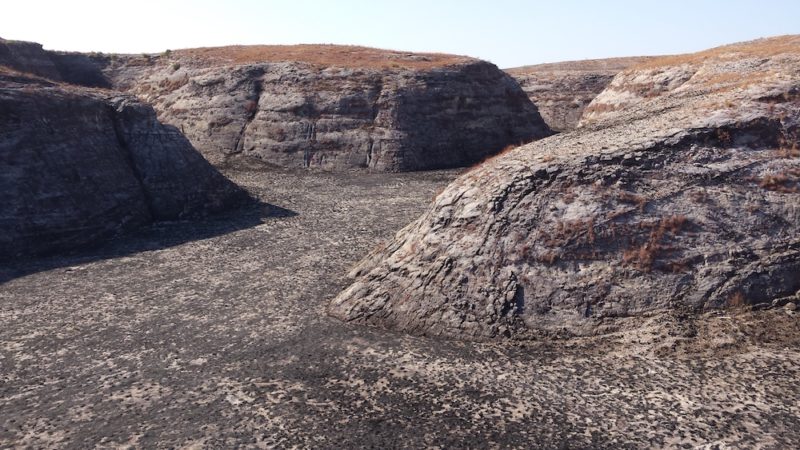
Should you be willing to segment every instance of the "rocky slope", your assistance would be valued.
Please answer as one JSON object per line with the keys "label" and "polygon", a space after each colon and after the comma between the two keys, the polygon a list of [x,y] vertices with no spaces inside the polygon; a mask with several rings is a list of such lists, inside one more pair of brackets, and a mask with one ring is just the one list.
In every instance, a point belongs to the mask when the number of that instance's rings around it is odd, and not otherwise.
{"label": "rocky slope", "polygon": [[299,45],[210,48],[174,51],[160,55],[125,56],[97,58],[107,77],[117,88],[128,90],[153,105],[162,120],[179,128],[210,162],[218,165],[255,160],[287,167],[319,167],[333,169],[364,167],[382,171],[402,171],[464,166],[476,163],[510,145],[526,142],[551,134],[536,109],[513,79],[489,63],[464,57],[433,54],[414,54],[354,47]]}
{"label": "rocky slope", "polygon": [[520,67],[505,70],[515,78],[531,100],[538,108],[540,114],[550,128],[557,131],[568,131],[576,128],[585,108],[611,81],[620,72],[629,67],[653,59],[649,57],[629,57],[563,62]]}
{"label": "rocky slope", "polygon": [[[245,199],[246,195],[210,166],[176,129],[159,123],[153,109],[126,95],[57,83],[0,66],[0,214],[0,259],[44,253],[78,247],[157,220],[169,220],[200,215],[228,208]],[[57,78],[43,61],[36,72]]]}
{"label": "rocky slope", "polygon": [[515,149],[460,177],[436,198],[430,210],[365,259],[353,272],[354,283],[331,303],[329,313],[341,319],[426,334],[478,339],[506,336],[526,337],[542,333],[591,334],[610,331],[645,315],[670,314],[680,318],[693,311],[791,300],[800,286],[800,132],[800,36],[789,36],[730,46],[688,56],[659,59],[620,74],[592,104],[579,131],[562,134]]}

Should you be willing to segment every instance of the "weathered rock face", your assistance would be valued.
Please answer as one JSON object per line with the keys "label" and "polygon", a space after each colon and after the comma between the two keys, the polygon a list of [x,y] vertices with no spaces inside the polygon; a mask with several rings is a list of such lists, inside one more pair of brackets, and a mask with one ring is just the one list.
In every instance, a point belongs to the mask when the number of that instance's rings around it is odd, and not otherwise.
{"label": "weathered rock face", "polygon": [[363,167],[384,171],[405,171],[472,165],[510,145],[545,137],[551,133],[532,104],[513,79],[489,63],[463,57],[398,53],[353,47],[323,46],[295,46],[291,47],[243,47],[185,50],[149,57],[119,57],[105,60],[105,74],[119,89],[127,89],[154,106],[162,120],[179,128],[210,162],[219,165],[253,157],[267,163],[290,167],[317,167],[336,169]]}
{"label": "weathered rock face", "polygon": [[33,74],[42,77],[58,81],[62,79],[58,69],[50,56],[50,53],[44,50],[41,44],[31,42],[19,41],[11,41],[0,38],[0,66],[4,66],[20,72]]}
{"label": "weathered rock face", "polygon": [[534,104],[538,107],[539,113],[550,128],[557,131],[568,131],[576,128],[584,110],[595,97],[600,94],[619,72],[629,67],[653,59],[649,57],[630,57],[566,62],[520,67],[505,70],[515,78]]}
{"label": "weathered rock face", "polygon": [[12,69],[19,72],[31,74],[54,81],[59,81],[83,86],[107,88],[111,87],[95,57],[81,53],[55,52],[44,50],[41,44],[30,42],[5,40],[0,37],[0,66]]}
{"label": "weathered rock face", "polygon": [[246,199],[246,194],[213,169],[176,129],[159,123],[152,108],[132,98],[115,93],[53,83],[0,67],[0,214],[0,259],[44,253],[78,247],[154,221],[192,217],[229,208]]}
{"label": "weathered rock face", "polygon": [[[800,37],[786,37],[732,46],[685,58],[672,58],[621,74],[594,103],[616,105],[591,111],[582,129],[526,145],[494,159],[459,178],[444,191],[425,215],[398,233],[395,239],[366,258],[353,272],[354,283],[331,303],[329,313],[340,319],[420,333],[473,339],[561,332],[592,335],[623,324],[615,318],[759,303],[794,294],[800,287]],[[636,96],[643,86],[649,87],[646,95]]]}

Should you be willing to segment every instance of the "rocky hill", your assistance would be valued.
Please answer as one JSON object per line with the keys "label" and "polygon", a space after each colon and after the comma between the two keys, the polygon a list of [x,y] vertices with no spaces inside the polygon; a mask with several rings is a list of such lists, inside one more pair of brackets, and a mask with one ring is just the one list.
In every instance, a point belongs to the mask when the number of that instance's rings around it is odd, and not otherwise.
{"label": "rocky hill", "polygon": [[179,128],[211,163],[221,165],[255,160],[281,166],[341,169],[362,167],[383,171],[401,171],[466,166],[482,160],[509,145],[531,141],[551,134],[534,106],[513,79],[489,63],[460,56],[395,52],[358,47],[308,45],[300,46],[253,46],[195,49],[166,52],[161,55],[123,56],[95,58],[114,87],[131,92],[153,105],[162,120]]}
{"label": "rocky hill", "polygon": [[627,57],[542,64],[509,69],[505,71],[516,79],[525,92],[537,107],[542,117],[551,129],[558,131],[568,131],[576,128],[585,108],[611,81],[619,72],[629,67],[653,59],[649,57]]}
{"label": "rocky hill", "polygon": [[[55,82],[0,66],[0,215],[0,260],[79,247],[157,220],[168,220],[196,216],[229,208],[246,199],[246,194],[212,168],[175,128],[159,123],[152,108],[127,95]],[[13,66],[55,78],[60,78],[46,58],[32,57],[25,56],[29,64]],[[27,47],[32,54],[40,54],[41,47]]]}
{"label": "rocky hill", "polygon": [[702,53],[653,60],[620,73],[587,109],[581,128],[512,150],[461,176],[436,198],[431,209],[360,263],[353,271],[354,283],[330,303],[330,313],[340,319],[425,334],[471,339],[546,334],[597,334],[635,323],[637,317],[667,314],[682,317],[701,310],[789,302],[800,288],[800,131],[800,36],[787,36],[718,48]]}

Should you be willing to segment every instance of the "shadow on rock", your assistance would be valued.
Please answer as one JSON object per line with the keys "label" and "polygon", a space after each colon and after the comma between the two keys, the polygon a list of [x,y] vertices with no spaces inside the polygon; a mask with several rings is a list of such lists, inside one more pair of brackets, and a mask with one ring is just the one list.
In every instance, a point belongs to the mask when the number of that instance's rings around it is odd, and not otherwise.
{"label": "shadow on rock", "polygon": [[253,201],[238,209],[204,218],[189,220],[158,222],[133,232],[123,234],[101,244],[62,254],[11,261],[0,261],[0,284],[7,282],[20,277],[47,270],[129,255],[141,252],[167,248],[198,240],[206,239],[257,226],[268,220],[288,218],[298,216],[297,212],[277,206],[257,201]]}

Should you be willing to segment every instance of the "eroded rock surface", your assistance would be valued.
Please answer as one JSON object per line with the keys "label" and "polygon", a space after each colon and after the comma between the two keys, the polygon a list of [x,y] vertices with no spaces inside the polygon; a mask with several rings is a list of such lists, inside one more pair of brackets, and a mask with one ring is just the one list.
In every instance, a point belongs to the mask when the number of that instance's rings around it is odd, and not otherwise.
{"label": "eroded rock surface", "polygon": [[246,194],[213,169],[175,128],[160,124],[152,108],[127,95],[60,84],[0,67],[0,237],[0,259],[43,253],[79,247],[156,220],[178,219],[219,211],[233,206],[247,198]]}
{"label": "eroded rock surface", "polygon": [[693,55],[657,60],[618,75],[609,89],[595,100],[579,131],[559,135],[513,150],[460,177],[439,196],[427,213],[397,234],[385,247],[372,253],[353,271],[354,283],[331,303],[329,313],[343,320],[394,328],[416,333],[474,339],[547,333],[592,334],[615,329],[625,317],[753,304],[793,295],[800,287],[800,157],[798,131],[800,115],[800,37],[790,36],[735,45]]}
{"label": "eroded rock surface", "polygon": [[507,69],[506,72],[516,79],[525,92],[537,107],[543,119],[551,129],[558,131],[568,131],[576,128],[584,110],[597,95],[601,93],[619,72],[629,67],[653,59],[649,57],[627,57],[577,61],[544,64]]}
{"label": "eroded rock surface", "polygon": [[286,167],[321,167],[331,169],[362,167],[383,171],[402,171],[467,166],[482,160],[509,145],[527,142],[551,134],[534,106],[513,79],[488,62],[450,55],[401,53],[355,47],[323,46],[258,46],[184,50],[150,56],[122,56],[97,60],[115,87],[128,90],[153,105],[162,120],[179,128],[208,160],[217,166],[248,158]]}

